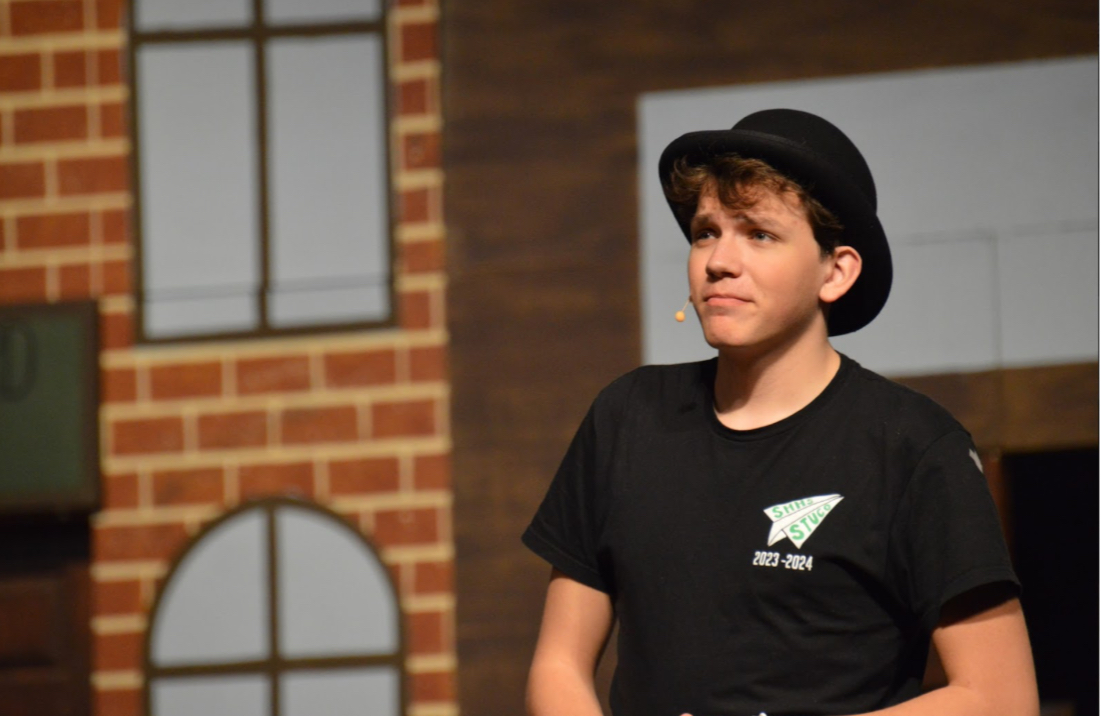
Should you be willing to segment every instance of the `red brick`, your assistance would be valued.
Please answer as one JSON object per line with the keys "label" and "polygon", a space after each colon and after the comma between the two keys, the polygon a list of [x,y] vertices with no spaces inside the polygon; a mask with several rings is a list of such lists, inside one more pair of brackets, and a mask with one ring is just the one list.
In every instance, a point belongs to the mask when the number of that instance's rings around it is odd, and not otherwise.
{"label": "red brick", "polygon": [[429,189],[413,189],[401,192],[401,220],[408,223],[429,221]]}
{"label": "red brick", "polygon": [[454,593],[454,568],[452,562],[440,561],[438,562],[419,562],[414,565],[414,591],[419,594],[442,593]]}
{"label": "red brick", "polygon": [[342,495],[397,491],[399,487],[399,461],[395,458],[370,458],[364,459],[331,462],[329,468],[330,493],[334,495]]}
{"label": "red brick", "polygon": [[455,680],[452,672],[419,672],[410,675],[412,684],[412,697],[414,702],[453,702],[456,696]]}
{"label": "red brick", "polygon": [[45,192],[45,170],[42,162],[25,162],[21,163],[10,163],[0,164],[0,199],[42,197]]}
{"label": "red brick", "polygon": [[99,193],[124,191],[128,189],[128,170],[126,157],[121,156],[86,158],[62,160],[58,161],[58,173],[60,192],[65,195]]}
{"label": "red brick", "polygon": [[237,393],[244,395],[269,392],[305,390],[309,388],[310,381],[308,357],[303,356],[247,359],[238,361],[236,369]]}
{"label": "red brick", "polygon": [[127,260],[115,260],[102,263],[102,277],[103,281],[102,290],[104,295],[128,294],[132,291],[131,270],[131,263]]}
{"label": "red brick", "polygon": [[93,689],[94,703],[93,713],[114,716],[141,716],[144,711],[142,704],[142,692],[138,689]]}
{"label": "red brick", "polygon": [[94,563],[123,560],[169,560],[185,545],[188,535],[183,523],[167,523],[169,524],[112,526],[94,528]]}
{"label": "red brick", "polygon": [[114,615],[139,614],[143,611],[141,599],[141,581],[134,579],[127,580],[94,582],[92,587],[93,609],[93,615]]}
{"label": "red brick", "polygon": [[400,294],[399,301],[400,319],[401,327],[407,329],[419,329],[428,328],[432,325],[431,314],[431,293],[424,291],[408,291]]}
{"label": "red brick", "polygon": [[84,263],[79,264],[69,264],[58,267],[59,297],[63,300],[71,300],[87,298],[91,296],[91,265]]}
{"label": "red brick", "polygon": [[32,215],[18,217],[16,223],[17,246],[23,249],[34,249],[88,245],[90,238],[90,219],[88,214],[84,212],[76,213]]}
{"label": "red brick", "polygon": [[242,466],[239,473],[239,488],[241,499],[287,493],[308,496],[313,494],[312,466],[308,463],[294,463],[292,464],[275,464]]}
{"label": "red brick", "polygon": [[429,85],[426,79],[415,79],[400,83],[397,89],[398,99],[398,114],[403,115],[413,115],[427,113],[429,104]]}
{"label": "red brick", "polygon": [[122,27],[122,8],[124,0],[96,0],[95,4],[96,8],[97,24],[98,28],[111,30],[116,29],[126,29]]}
{"label": "red brick", "polygon": [[448,489],[451,485],[450,457],[446,455],[427,455],[425,456],[417,456],[414,460],[414,485],[417,490]]}
{"label": "red brick", "polygon": [[65,51],[55,53],[53,58],[54,86],[58,88],[82,87],[87,84],[87,72],[86,53],[82,51]]}
{"label": "red brick", "polygon": [[104,507],[110,509],[130,509],[138,507],[139,499],[138,476],[133,473],[112,475],[104,475],[102,480]]}
{"label": "red brick", "polygon": [[93,660],[93,671],[128,670],[138,670],[142,668],[143,639],[144,635],[138,631],[134,633],[121,633],[99,634],[94,635]]}
{"label": "red brick", "polygon": [[204,415],[199,417],[199,443],[201,448],[238,448],[263,446],[267,444],[267,414],[259,411],[223,413]]}
{"label": "red brick", "polygon": [[105,244],[121,244],[129,242],[129,216],[125,210],[107,210],[102,213],[103,231],[103,239]]}
{"label": "red brick", "polygon": [[282,425],[281,436],[283,442],[291,444],[354,441],[358,438],[357,411],[354,406],[289,409],[284,411],[281,420]]}
{"label": "red brick", "polygon": [[394,383],[396,379],[396,354],[391,348],[382,350],[362,351],[329,354],[324,357],[325,381],[327,386],[332,387],[362,386]]}
{"label": "red brick", "polygon": [[134,339],[134,331],[133,318],[130,313],[102,313],[100,317],[100,335],[101,349],[113,349],[129,347],[133,345]]}
{"label": "red brick", "polygon": [[409,349],[410,378],[414,381],[422,381],[443,380],[447,378],[448,371],[446,350],[444,346],[427,346],[425,347],[417,347]]}
{"label": "red brick", "polygon": [[122,82],[122,61],[120,52],[115,49],[100,50],[97,54],[97,63],[98,81],[100,85],[107,85],[118,84]]}
{"label": "red brick", "polygon": [[100,126],[101,136],[106,138],[117,137],[121,137],[127,135],[127,119],[125,113],[125,109],[122,103],[105,103],[100,106]]}
{"label": "red brick", "polygon": [[408,652],[415,655],[424,654],[436,654],[446,650],[445,626],[445,619],[443,614],[438,612],[416,612],[407,615]]}
{"label": "red brick", "polygon": [[224,497],[223,471],[218,468],[205,468],[202,469],[178,470],[155,472],[151,478],[154,505],[222,504]]}
{"label": "red brick", "polygon": [[38,90],[42,84],[42,73],[41,56],[37,54],[6,55],[0,56],[0,92],[29,91]]}
{"label": "red brick", "polygon": [[110,368],[101,370],[100,393],[101,401],[105,403],[130,402],[136,400],[136,370],[132,368]]}
{"label": "red brick", "polygon": [[440,239],[407,243],[401,247],[404,270],[408,273],[417,273],[439,271],[445,269],[445,250],[444,244]]}
{"label": "red brick", "polygon": [[407,134],[403,139],[404,168],[412,170],[440,167],[440,134],[436,132]]}
{"label": "red brick", "polygon": [[425,436],[432,435],[436,432],[435,404],[431,399],[405,402],[388,402],[378,403],[372,406],[372,433],[375,438],[410,436]]}
{"label": "red brick", "polygon": [[164,417],[127,420],[118,421],[112,425],[113,443],[113,454],[124,455],[179,451],[183,449],[183,423],[180,417]]}
{"label": "red brick", "polygon": [[8,303],[27,302],[41,302],[46,300],[46,270],[42,267],[28,267],[26,268],[0,268],[0,302]]}
{"label": "red brick", "polygon": [[30,0],[12,0],[9,5],[11,32],[16,35],[74,32],[83,30],[84,24],[83,2],[68,0],[52,0],[45,2]]}
{"label": "red brick", "polygon": [[173,399],[197,397],[207,397],[220,395],[222,391],[222,365],[218,362],[162,365],[151,368],[150,375],[151,395],[153,399]]}
{"label": "red brick", "polygon": [[401,52],[401,59],[406,62],[430,59],[436,59],[438,55],[437,46],[437,30],[435,22],[422,22],[402,25],[400,32]]}
{"label": "red brick", "polygon": [[14,142],[21,143],[52,141],[77,140],[86,138],[88,133],[87,110],[85,106],[65,106],[61,107],[37,108],[14,111]]}
{"label": "red brick", "polygon": [[380,511],[375,515],[375,524],[374,537],[380,546],[436,543],[440,539],[438,510],[431,508],[420,508],[418,509],[386,510]]}

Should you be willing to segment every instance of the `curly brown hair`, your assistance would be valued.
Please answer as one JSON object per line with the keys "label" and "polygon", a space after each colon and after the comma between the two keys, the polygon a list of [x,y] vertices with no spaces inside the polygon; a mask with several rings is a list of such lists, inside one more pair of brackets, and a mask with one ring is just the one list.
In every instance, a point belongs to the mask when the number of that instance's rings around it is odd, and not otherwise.
{"label": "curly brown hair", "polygon": [[744,157],[731,152],[710,157],[703,163],[692,164],[683,156],[675,162],[664,191],[681,226],[688,226],[696,212],[700,194],[713,184],[719,200],[729,210],[743,210],[753,206],[758,200],[760,189],[780,194],[794,193],[799,199],[823,256],[831,255],[840,244],[843,227],[836,215],[818,201],[802,186],[763,161]]}

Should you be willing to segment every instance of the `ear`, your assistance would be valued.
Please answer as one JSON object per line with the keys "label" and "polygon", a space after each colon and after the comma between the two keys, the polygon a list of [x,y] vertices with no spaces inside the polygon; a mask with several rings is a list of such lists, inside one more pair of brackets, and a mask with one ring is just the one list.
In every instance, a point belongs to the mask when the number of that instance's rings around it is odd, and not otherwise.
{"label": "ear", "polygon": [[828,272],[819,293],[819,299],[823,302],[829,304],[838,300],[850,289],[860,275],[862,267],[862,259],[859,253],[853,248],[849,246],[839,246],[825,260]]}

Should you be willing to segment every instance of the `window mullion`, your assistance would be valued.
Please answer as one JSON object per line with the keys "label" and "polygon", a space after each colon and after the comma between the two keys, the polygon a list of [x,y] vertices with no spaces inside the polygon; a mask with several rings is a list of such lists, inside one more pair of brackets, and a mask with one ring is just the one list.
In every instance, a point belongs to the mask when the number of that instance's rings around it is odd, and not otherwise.
{"label": "window mullion", "polygon": [[254,14],[252,30],[255,55],[256,85],[257,159],[259,206],[258,217],[260,260],[260,281],[258,298],[259,330],[263,334],[270,330],[268,303],[271,269],[268,163],[267,145],[268,141],[266,63],[266,39],[263,0],[253,0]]}

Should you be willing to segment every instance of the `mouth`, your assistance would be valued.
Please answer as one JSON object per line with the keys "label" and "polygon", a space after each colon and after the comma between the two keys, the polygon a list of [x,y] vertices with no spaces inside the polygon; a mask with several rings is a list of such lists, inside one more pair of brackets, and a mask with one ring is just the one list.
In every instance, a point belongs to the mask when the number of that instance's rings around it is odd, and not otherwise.
{"label": "mouth", "polygon": [[704,304],[711,306],[738,306],[750,303],[749,299],[741,296],[730,294],[716,294],[704,295]]}

